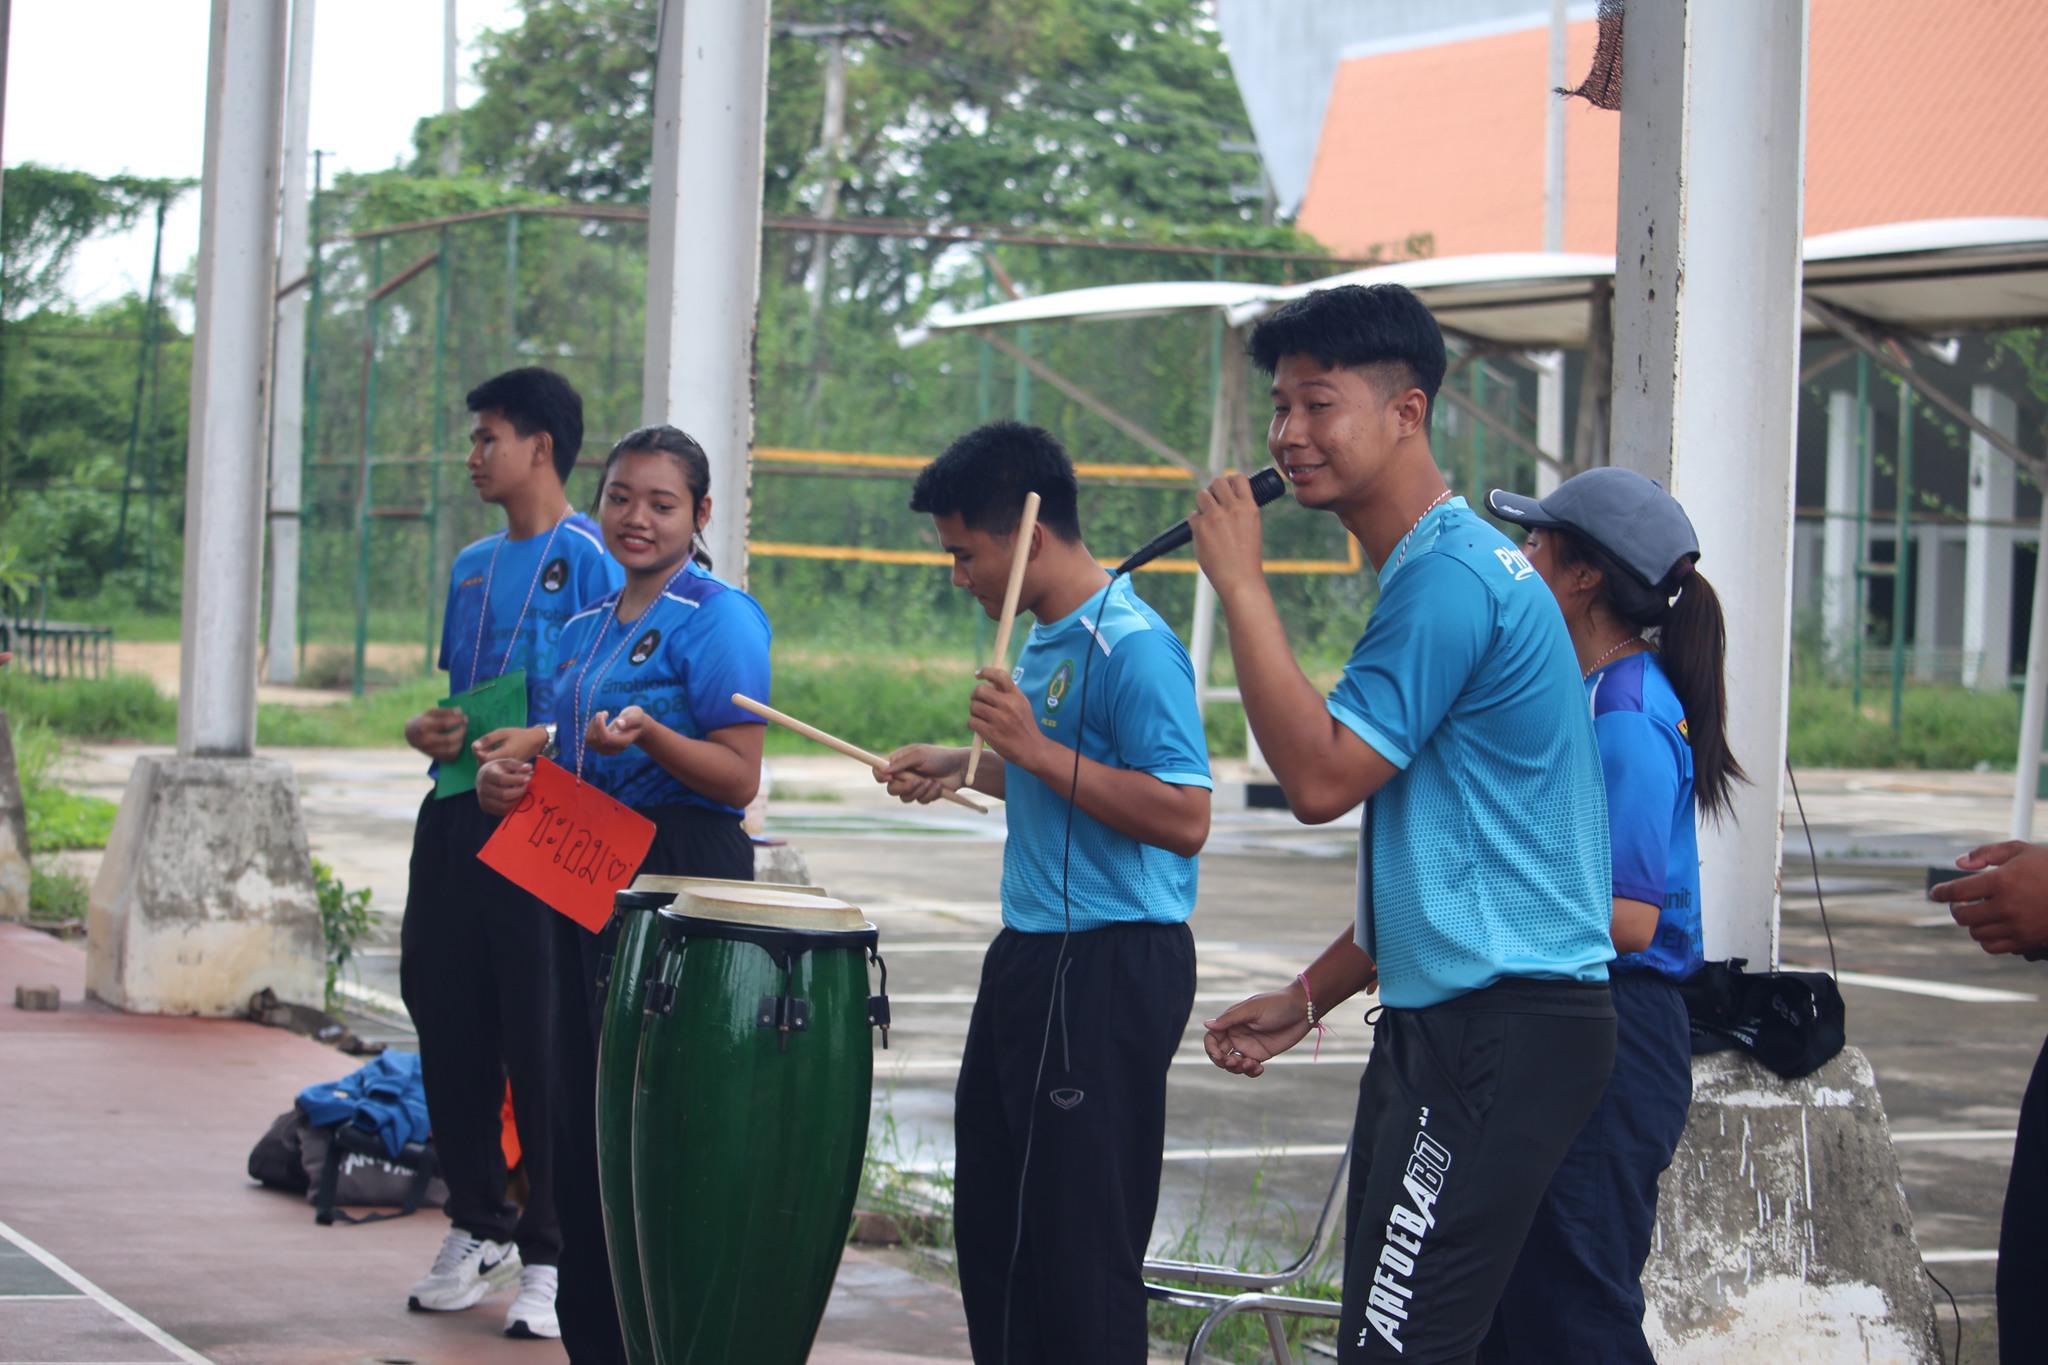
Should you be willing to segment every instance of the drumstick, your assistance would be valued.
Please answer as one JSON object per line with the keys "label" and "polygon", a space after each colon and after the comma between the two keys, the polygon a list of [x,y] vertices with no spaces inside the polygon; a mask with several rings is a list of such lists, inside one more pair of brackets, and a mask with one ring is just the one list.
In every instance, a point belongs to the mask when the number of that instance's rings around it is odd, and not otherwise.
{"label": "drumstick", "polygon": [[[1008,647],[1041,500],[1037,492],[1029,492],[1026,497],[1018,528],[1009,578],[996,633],[992,665],[1000,669],[1006,662]],[[971,744],[964,781],[970,786],[975,779],[984,745],[983,737],[977,734]]]}
{"label": "drumstick", "polygon": [[[870,752],[799,720],[743,694],[735,693],[731,696],[734,704],[769,721],[776,723],[872,767],[887,767],[888,758]],[[944,798],[980,813],[987,813],[987,807],[957,792],[945,792]]]}

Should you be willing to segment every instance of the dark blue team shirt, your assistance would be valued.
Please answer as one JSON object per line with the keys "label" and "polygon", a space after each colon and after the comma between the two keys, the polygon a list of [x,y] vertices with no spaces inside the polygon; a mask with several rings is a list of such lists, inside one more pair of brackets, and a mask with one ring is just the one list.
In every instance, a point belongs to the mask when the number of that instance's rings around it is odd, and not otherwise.
{"label": "dark blue team shirt", "polygon": [[[587,719],[600,710],[613,715],[636,703],[655,720],[691,739],[733,725],[763,723],[731,702],[733,692],[769,702],[771,628],[764,611],[751,596],[691,562],[638,619],[620,624],[612,615],[618,594],[610,593],[570,620],[562,634],[555,674],[554,710],[561,766],[576,771]],[[637,746],[611,757],[592,752],[582,759],[581,778],[634,809],[686,803],[739,816],[743,811],[696,793]]]}
{"label": "dark blue team shirt", "polygon": [[[597,525],[586,515],[574,512],[553,529],[518,541],[501,531],[469,545],[457,554],[452,566],[438,665],[448,673],[450,693],[458,693],[510,671],[526,670],[529,724],[542,724],[554,717],[553,689],[560,638],[569,619],[624,583],[623,569],[607,554]],[[479,612],[483,615],[479,649]]]}
{"label": "dark blue team shirt", "polygon": [[1593,672],[1586,681],[1607,791],[1613,895],[1661,907],[1655,936],[1649,948],[1617,958],[1615,971],[1650,970],[1675,980],[1687,977],[1703,964],[1699,859],[1696,832],[1693,759],[1684,711],[1653,652],[1626,657]]}

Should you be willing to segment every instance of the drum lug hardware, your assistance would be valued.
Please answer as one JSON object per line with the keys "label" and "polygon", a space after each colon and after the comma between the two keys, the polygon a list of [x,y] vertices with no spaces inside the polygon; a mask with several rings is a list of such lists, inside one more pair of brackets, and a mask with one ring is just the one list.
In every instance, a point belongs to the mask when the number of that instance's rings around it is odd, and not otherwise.
{"label": "drum lug hardware", "polygon": [[607,952],[600,955],[598,965],[595,982],[596,988],[600,993],[608,989],[614,962],[614,954]]}
{"label": "drum lug hardware", "polygon": [[790,1032],[806,1032],[809,1024],[809,1005],[807,999],[785,996],[761,996],[757,1010],[757,1028],[774,1028],[780,1033],[779,1047],[785,1051]]}
{"label": "drum lug hardware", "polygon": [[646,982],[644,1009],[647,1014],[665,1017],[670,1015],[675,1004],[677,992],[675,986],[667,982],[657,980]]}
{"label": "drum lug hardware", "polygon": [[887,1051],[891,1016],[888,998],[884,995],[870,996],[868,1003],[868,1018],[871,1025],[880,1029],[882,1048]]}

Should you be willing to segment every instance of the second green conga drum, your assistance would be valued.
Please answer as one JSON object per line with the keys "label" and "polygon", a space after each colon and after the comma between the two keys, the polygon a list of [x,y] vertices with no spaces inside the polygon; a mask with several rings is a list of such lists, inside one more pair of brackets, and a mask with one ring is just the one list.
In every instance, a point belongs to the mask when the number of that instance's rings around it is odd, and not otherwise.
{"label": "second green conga drum", "polygon": [[658,912],[663,955],[649,988],[634,1095],[632,1159],[635,1223],[655,1354],[658,1365],[801,1365],[809,1353],[843,1249],[864,1156],[872,1078],[871,1018],[887,1019],[867,977],[877,934],[854,907],[826,898],[708,888],[680,895],[675,908]]}
{"label": "second green conga drum", "polygon": [[655,1359],[637,1252],[631,1180],[633,1090],[643,1018],[644,986],[662,939],[656,931],[655,911],[674,904],[678,893],[689,888],[767,888],[799,894],[822,895],[816,888],[712,879],[649,876],[637,879],[631,888],[615,896],[614,922],[619,929],[603,991],[599,1046],[596,1116],[599,1185],[607,1248],[628,1365],[654,1365]]}

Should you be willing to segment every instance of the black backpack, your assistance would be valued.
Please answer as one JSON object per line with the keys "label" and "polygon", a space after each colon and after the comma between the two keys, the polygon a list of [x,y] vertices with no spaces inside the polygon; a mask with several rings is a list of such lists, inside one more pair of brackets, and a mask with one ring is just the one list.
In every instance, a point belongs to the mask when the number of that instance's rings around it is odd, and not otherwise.
{"label": "black backpack", "polygon": [[1736,958],[1721,962],[1708,962],[1677,986],[1689,1011],[1694,1055],[1738,1046],[1781,1077],[1795,1079],[1809,1075],[1837,1054],[1845,1044],[1845,1010],[1835,978],[1824,972],[1745,972],[1746,959]]}
{"label": "black backpack", "polygon": [[[247,1174],[265,1186],[303,1195],[316,1207],[316,1222],[323,1225],[373,1222],[409,1215],[423,1204],[438,1205],[446,1200],[446,1189],[438,1178],[437,1164],[431,1144],[408,1143],[401,1159],[394,1161],[386,1152],[378,1135],[347,1123],[316,1127],[297,1106],[277,1117],[249,1153]],[[396,1213],[348,1214],[344,1209],[353,1206],[396,1206]]]}

